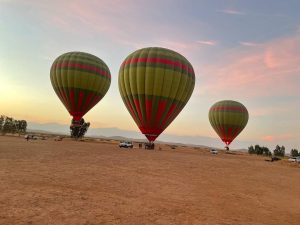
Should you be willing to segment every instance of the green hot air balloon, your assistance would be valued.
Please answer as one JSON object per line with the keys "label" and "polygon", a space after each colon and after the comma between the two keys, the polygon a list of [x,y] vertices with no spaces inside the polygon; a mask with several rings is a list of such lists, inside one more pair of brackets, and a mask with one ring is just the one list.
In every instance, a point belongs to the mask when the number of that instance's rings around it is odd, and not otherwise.
{"label": "green hot air balloon", "polygon": [[50,77],[52,85],[57,95],[68,111],[73,118],[73,123],[78,123],[87,112],[104,97],[109,88],[111,81],[111,77],[109,69],[105,63],[102,60],[95,56],[84,52],[70,52],[61,55],[53,62],[50,73]]}
{"label": "green hot air balloon", "polygon": [[210,108],[209,113],[209,120],[213,128],[222,140],[226,145],[227,151],[230,144],[238,135],[245,127],[248,121],[249,116],[246,107],[242,104],[238,102],[230,100],[224,100],[216,103]]}
{"label": "green hot air balloon", "polygon": [[151,47],[138,50],[129,55],[122,64],[119,71],[119,90],[124,103],[135,122],[141,131],[147,138],[151,142],[155,140],[168,126],[176,117],[187,103],[193,91],[195,83],[195,74],[192,66],[186,58],[174,51],[168,49],[155,47]]}

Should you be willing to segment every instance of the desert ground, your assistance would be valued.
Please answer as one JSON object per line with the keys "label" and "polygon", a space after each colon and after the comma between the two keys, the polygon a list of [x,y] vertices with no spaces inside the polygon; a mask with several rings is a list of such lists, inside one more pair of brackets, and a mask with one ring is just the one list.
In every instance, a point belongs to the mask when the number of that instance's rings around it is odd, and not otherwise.
{"label": "desert ground", "polygon": [[64,224],[73,225],[115,224],[138,225],[168,225],[203,225],[260,225],[264,224],[275,225],[300,225],[300,166],[283,160],[278,162],[267,162],[264,157],[252,156],[244,153],[211,155],[208,150],[189,147],[177,147],[173,149],[166,145],[157,146],[154,151],[135,148],[129,150],[119,149],[117,141],[90,141],[78,142],[67,139],[56,141],[52,138],[45,140],[31,140],[27,142],[24,138],[0,136],[0,225],[30,224],[39,225],[53,224],[58,225]]}

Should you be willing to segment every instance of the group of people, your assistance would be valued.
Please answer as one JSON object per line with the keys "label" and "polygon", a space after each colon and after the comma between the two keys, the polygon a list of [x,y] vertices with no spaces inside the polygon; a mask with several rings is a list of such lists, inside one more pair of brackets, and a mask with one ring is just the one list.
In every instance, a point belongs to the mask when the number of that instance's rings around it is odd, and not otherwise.
{"label": "group of people", "polygon": [[[148,142],[144,143],[144,150],[145,149],[153,150],[155,148],[155,144],[152,142]],[[141,149],[143,146],[143,144],[141,143],[139,143],[139,148]]]}

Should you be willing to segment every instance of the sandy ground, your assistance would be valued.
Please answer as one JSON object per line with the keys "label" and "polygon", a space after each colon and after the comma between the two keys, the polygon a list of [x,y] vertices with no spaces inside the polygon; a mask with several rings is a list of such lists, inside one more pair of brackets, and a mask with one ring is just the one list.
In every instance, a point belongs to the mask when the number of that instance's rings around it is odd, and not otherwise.
{"label": "sandy ground", "polygon": [[208,151],[184,147],[172,149],[168,146],[161,146],[161,150],[150,151],[137,149],[129,150],[120,150],[117,144],[89,142],[75,142],[70,140],[56,141],[52,139],[31,141],[27,142],[21,138],[0,136],[0,225],[31,224],[41,225],[50,224],[88,225],[97,224],[123,224],[130,225],[159,224],[186,225],[191,224],[228,225],[236,224],[248,225],[264,224],[277,225],[300,225],[300,166],[284,161],[271,163],[264,161],[263,157],[251,156],[244,154],[227,154],[211,155]]}

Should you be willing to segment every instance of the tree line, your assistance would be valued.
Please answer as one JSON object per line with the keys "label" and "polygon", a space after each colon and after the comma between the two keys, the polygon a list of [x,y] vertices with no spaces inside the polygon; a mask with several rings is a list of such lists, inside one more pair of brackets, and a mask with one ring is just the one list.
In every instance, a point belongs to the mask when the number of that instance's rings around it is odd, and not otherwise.
{"label": "tree line", "polygon": [[[6,116],[1,114],[0,119],[0,134],[12,133],[12,134],[16,133],[21,134],[25,134],[27,129],[27,121],[25,120],[17,120],[11,117]],[[83,118],[78,122],[75,122],[73,119],[70,128],[71,137],[75,139],[82,138],[86,133],[90,125],[90,123],[89,122],[85,122]]]}
{"label": "tree line", "polygon": [[21,134],[22,133],[26,133],[27,125],[27,121],[25,120],[15,120],[14,118],[1,115],[0,118],[0,131],[2,134],[11,133],[17,133]]}
{"label": "tree line", "polygon": [[[250,154],[254,154],[268,156],[272,156],[272,152],[267,147],[256,145],[255,146],[251,145],[252,146],[248,147],[248,153]],[[277,145],[273,151],[274,156],[284,157],[285,155],[285,148],[286,147]],[[290,153],[291,156],[294,157],[300,156],[300,151],[299,153],[297,149],[292,149]]]}

